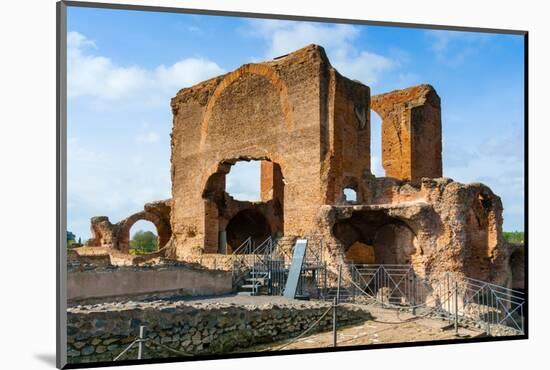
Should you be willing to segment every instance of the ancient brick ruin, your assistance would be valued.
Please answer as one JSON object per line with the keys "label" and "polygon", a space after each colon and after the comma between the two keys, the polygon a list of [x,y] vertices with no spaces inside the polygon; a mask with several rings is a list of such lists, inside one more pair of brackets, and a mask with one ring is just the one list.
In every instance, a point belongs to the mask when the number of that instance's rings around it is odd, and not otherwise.
{"label": "ancient brick ruin", "polygon": [[[483,184],[462,184],[443,177],[442,158],[441,101],[431,85],[421,85],[372,97],[368,86],[340,75],[331,65],[322,47],[310,45],[292,53],[261,63],[245,64],[234,71],[181,90],[172,100],[173,126],[171,137],[171,166],[172,196],[170,200],[148,204],[143,211],[114,225],[105,217],[92,219],[93,238],[88,244],[123,253],[128,252],[128,230],[137,219],[150,220],[157,226],[162,256],[187,261],[222,260],[247,237],[260,241],[269,236],[277,236],[291,244],[296,238],[311,235],[321,236],[325,243],[325,257],[332,267],[348,259],[359,263],[412,264],[420,275],[429,275],[450,271],[511,287],[514,278],[510,262],[511,250],[502,238],[502,206],[500,198]],[[261,202],[234,200],[225,190],[226,175],[235,162],[261,160]],[[386,177],[375,177],[371,172],[371,109],[382,117],[382,162]],[[349,202],[344,195],[344,188],[356,191],[357,199]]]}

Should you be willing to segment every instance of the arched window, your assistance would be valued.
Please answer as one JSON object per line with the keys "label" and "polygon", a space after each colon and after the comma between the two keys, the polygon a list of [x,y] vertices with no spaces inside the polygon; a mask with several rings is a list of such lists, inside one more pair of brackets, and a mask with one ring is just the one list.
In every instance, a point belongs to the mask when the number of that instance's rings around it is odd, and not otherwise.
{"label": "arched window", "polygon": [[358,199],[357,198],[357,191],[354,189],[350,187],[347,187],[343,189],[344,197],[344,201],[347,203],[357,203]]}

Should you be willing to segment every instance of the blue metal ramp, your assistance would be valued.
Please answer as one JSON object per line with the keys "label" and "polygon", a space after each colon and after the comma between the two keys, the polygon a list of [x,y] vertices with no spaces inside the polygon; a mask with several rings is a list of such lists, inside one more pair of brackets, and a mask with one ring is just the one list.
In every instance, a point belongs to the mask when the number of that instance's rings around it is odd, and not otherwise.
{"label": "blue metal ramp", "polygon": [[290,298],[294,299],[295,298],[303,264],[308,243],[308,239],[298,239],[295,244],[293,254],[293,256],[286,284],[284,291],[284,297]]}

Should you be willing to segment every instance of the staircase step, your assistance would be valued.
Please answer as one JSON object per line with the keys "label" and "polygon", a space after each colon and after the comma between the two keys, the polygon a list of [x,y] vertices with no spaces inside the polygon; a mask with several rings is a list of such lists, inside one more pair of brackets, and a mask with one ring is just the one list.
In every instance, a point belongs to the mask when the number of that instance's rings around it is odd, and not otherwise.
{"label": "staircase step", "polygon": [[243,292],[237,292],[237,295],[240,296],[252,296],[252,292],[248,291],[244,292],[246,291],[241,291]]}
{"label": "staircase step", "polygon": [[264,285],[266,278],[247,278],[244,280],[251,282],[257,282],[261,284],[262,285]]}
{"label": "staircase step", "polygon": [[260,287],[260,285],[256,284],[243,284],[245,285],[241,285],[240,288],[249,289],[247,288],[256,289]]}

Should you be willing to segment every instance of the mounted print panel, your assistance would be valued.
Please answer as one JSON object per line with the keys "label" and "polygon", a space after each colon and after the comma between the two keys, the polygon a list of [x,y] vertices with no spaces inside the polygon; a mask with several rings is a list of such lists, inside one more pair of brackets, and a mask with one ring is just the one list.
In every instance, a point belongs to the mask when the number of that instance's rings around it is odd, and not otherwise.
{"label": "mounted print panel", "polygon": [[68,368],[330,351],[343,347],[350,350],[527,338],[525,149],[525,79],[526,32],[415,25],[232,13],[62,2],[58,8],[60,87],[60,146],[66,147],[61,192],[67,204],[60,204],[59,324],[58,366]]}

